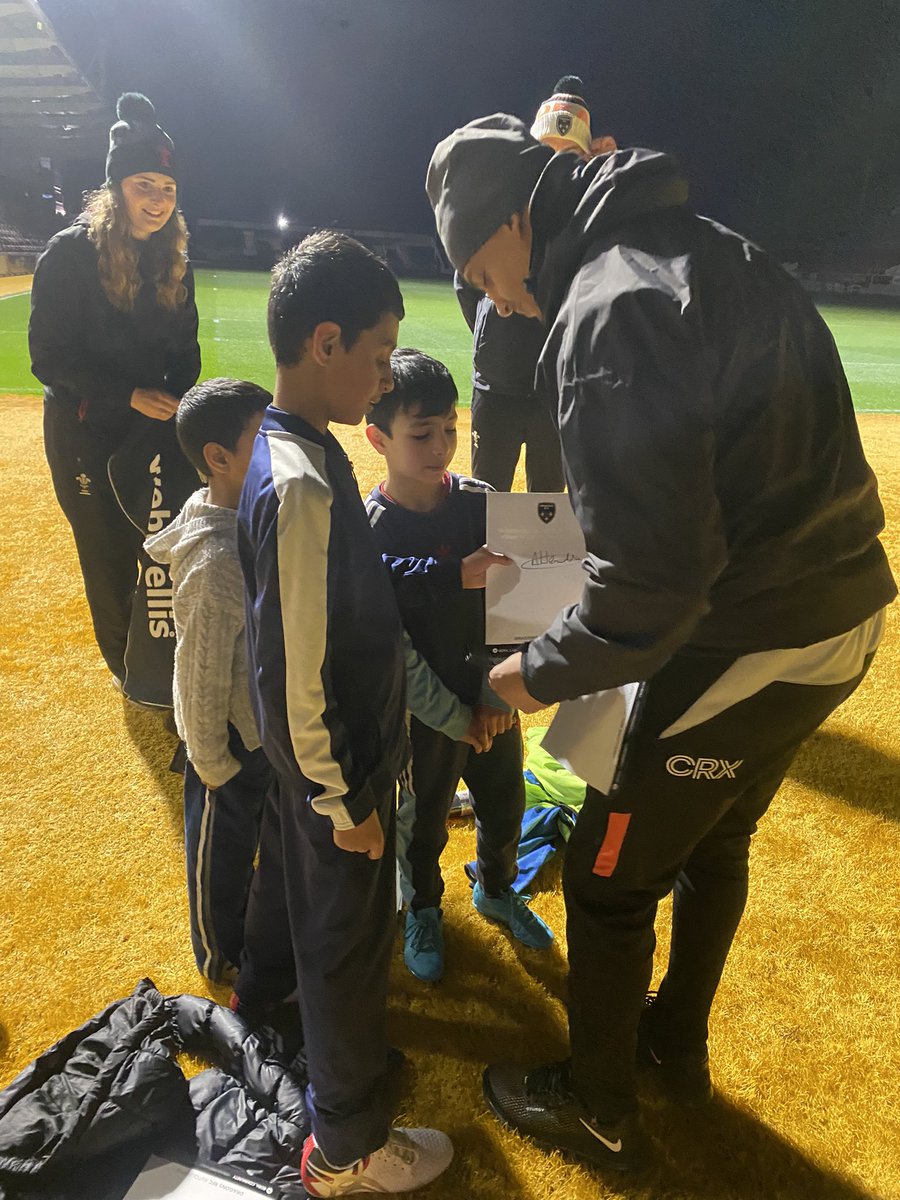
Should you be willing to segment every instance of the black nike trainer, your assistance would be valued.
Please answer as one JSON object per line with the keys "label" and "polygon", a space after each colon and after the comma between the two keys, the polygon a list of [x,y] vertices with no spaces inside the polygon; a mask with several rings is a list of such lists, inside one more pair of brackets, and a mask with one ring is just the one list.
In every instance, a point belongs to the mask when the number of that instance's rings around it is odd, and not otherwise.
{"label": "black nike trainer", "polygon": [[648,1159],[648,1144],[638,1112],[629,1114],[615,1123],[598,1123],[571,1091],[569,1084],[569,1062],[565,1061],[528,1070],[520,1066],[503,1064],[488,1067],[483,1074],[483,1092],[489,1107],[502,1122],[550,1150],[557,1150],[597,1166],[618,1171],[635,1171],[645,1166]]}

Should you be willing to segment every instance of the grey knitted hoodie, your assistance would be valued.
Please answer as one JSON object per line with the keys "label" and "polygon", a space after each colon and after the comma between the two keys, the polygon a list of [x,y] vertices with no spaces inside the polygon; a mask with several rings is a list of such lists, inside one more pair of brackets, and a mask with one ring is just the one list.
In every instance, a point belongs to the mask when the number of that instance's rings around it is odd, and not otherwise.
{"label": "grey knitted hoodie", "polygon": [[190,497],[178,515],[163,531],[146,539],[145,549],[156,561],[171,565],[174,594],[174,612],[177,638],[173,690],[176,727],[186,746],[188,757],[203,782],[212,789],[221,786],[239,772],[240,764],[228,750],[228,723],[235,727],[248,751],[261,746],[250,702],[247,661],[244,637],[244,583],[237,552],[237,511],[208,503],[207,489],[199,489]]}

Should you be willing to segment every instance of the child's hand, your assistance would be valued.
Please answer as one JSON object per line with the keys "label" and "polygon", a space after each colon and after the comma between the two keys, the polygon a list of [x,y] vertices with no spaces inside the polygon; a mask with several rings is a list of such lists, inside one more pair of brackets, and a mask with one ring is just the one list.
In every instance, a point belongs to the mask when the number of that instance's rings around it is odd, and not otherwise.
{"label": "child's hand", "polygon": [[333,831],[333,839],[336,846],[344,851],[365,854],[372,860],[379,860],[384,854],[384,834],[377,811],[373,810],[361,824],[352,828]]}
{"label": "child's hand", "polygon": [[492,738],[511,729],[517,722],[517,715],[515,711],[510,712],[485,704],[478,704],[473,711],[475,716],[480,717]]}
{"label": "child's hand", "polygon": [[513,560],[502,554],[493,553],[487,546],[483,546],[461,560],[461,584],[463,589],[481,589],[485,587],[487,569],[493,565],[513,565]]}
{"label": "child's hand", "polygon": [[475,708],[473,712],[472,718],[466,731],[459,740],[470,745],[479,753],[488,751],[491,747],[493,738],[487,728],[483,718]]}

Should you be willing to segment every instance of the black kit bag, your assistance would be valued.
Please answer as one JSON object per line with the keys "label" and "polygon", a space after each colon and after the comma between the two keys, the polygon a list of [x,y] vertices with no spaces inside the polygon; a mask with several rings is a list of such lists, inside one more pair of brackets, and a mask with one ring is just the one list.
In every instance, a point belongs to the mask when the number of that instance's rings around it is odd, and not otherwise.
{"label": "black kit bag", "polygon": [[[108,473],[113,490],[124,513],[145,536],[156,533],[168,525],[200,483],[197,472],[183,454],[177,442],[174,418],[164,421],[141,417],[109,460]],[[171,708],[175,642],[175,625],[172,607],[173,587],[168,566],[155,562],[142,548],[137,563],[137,577],[126,649],[124,691],[130,699],[148,705]]]}

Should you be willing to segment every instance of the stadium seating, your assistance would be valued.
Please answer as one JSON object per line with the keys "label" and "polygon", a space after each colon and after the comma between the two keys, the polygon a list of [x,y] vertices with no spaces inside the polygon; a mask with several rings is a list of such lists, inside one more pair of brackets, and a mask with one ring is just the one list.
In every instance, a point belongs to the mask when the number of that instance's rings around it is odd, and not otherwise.
{"label": "stadium seating", "polygon": [[44,248],[44,241],[28,237],[17,228],[0,218],[0,253],[8,255],[17,255],[40,254]]}

